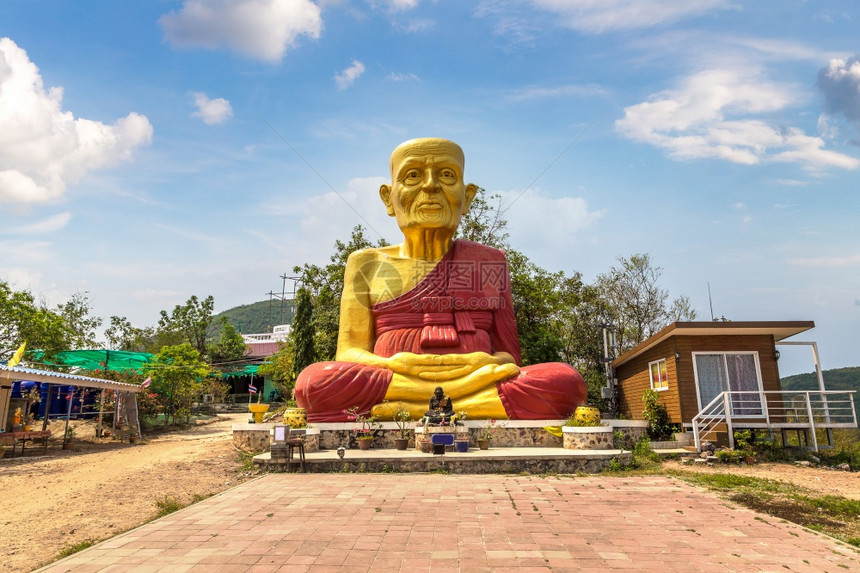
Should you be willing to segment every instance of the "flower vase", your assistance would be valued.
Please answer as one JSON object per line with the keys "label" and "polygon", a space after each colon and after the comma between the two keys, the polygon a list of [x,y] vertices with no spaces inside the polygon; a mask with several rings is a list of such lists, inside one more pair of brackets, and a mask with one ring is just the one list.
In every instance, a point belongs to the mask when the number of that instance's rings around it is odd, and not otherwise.
{"label": "flower vase", "polygon": [[477,442],[480,450],[486,450],[489,448],[489,444],[490,440],[488,439],[478,439]]}
{"label": "flower vase", "polygon": [[396,450],[404,451],[407,449],[408,445],[408,438],[396,438],[394,441]]}
{"label": "flower vase", "polygon": [[253,415],[254,423],[259,424],[263,423],[263,418],[264,414],[269,410],[270,405],[266,403],[249,403],[248,406],[249,410]]}
{"label": "flower vase", "polygon": [[369,450],[371,446],[372,442],[372,439],[358,439],[357,441],[359,449],[362,450]]}
{"label": "flower vase", "polygon": [[468,451],[469,445],[469,444],[468,440],[456,440],[455,443],[456,451],[460,453],[464,453]]}

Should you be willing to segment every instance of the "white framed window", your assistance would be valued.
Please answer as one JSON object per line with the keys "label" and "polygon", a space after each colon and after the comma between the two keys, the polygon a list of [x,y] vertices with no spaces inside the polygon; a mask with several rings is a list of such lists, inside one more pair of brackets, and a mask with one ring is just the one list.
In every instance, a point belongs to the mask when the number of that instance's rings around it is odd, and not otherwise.
{"label": "white framed window", "polygon": [[668,390],[669,385],[668,378],[667,363],[666,359],[649,362],[649,372],[651,389],[657,391],[663,391]]}
{"label": "white framed window", "polygon": [[732,392],[730,401],[731,415],[738,417],[756,417],[762,415],[762,382],[758,352],[749,351],[745,352],[693,352],[694,371],[700,410],[724,391]]}

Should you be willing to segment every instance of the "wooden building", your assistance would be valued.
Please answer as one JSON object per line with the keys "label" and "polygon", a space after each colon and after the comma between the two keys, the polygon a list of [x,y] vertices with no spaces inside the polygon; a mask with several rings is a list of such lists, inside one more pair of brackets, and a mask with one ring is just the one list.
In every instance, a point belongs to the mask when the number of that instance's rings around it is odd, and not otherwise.
{"label": "wooden building", "polygon": [[[660,393],[660,401],[668,410],[670,422],[689,426],[696,415],[716,397],[724,391],[781,391],[776,343],[814,327],[813,321],[781,321],[777,322],[675,322],[619,357],[612,363],[618,383],[619,411],[633,419],[643,419],[642,395],[650,388]],[[755,408],[745,404],[752,416]]]}

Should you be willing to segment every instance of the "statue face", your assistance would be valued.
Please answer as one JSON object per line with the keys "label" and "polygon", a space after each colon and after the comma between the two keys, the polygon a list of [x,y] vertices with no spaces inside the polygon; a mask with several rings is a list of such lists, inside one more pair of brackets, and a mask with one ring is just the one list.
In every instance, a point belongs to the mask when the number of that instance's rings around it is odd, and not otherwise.
{"label": "statue face", "polygon": [[461,217],[467,210],[478,189],[472,184],[465,184],[463,179],[464,159],[461,148],[453,142],[440,139],[416,139],[402,144],[392,153],[391,160],[392,186],[382,185],[380,195],[387,208],[389,215],[396,217],[398,225],[401,229],[416,227],[421,228],[439,228],[456,230]]}

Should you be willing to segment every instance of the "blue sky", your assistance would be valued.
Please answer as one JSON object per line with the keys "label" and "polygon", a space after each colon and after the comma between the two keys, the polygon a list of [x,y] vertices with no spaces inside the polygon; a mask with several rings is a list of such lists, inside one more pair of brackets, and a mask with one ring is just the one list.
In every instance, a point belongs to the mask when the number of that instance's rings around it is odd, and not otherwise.
{"label": "blue sky", "polygon": [[[736,320],[815,320],[817,328],[801,338],[818,340],[824,369],[857,365],[860,334],[860,46],[860,8],[853,2],[799,2],[576,0],[236,0],[29,2],[0,3],[0,277],[55,304],[77,291],[89,291],[97,316],[124,315],[139,327],[156,323],[158,311],[212,293],[219,311],[281,290],[279,275],[304,262],[325,263],[335,239],[344,239],[355,224],[370,226],[370,236],[398,240],[399,232],[377,198],[391,149],[407,138],[433,136],[452,138],[466,150],[466,179],[503,196],[513,245],[548,270],[579,271],[590,282],[622,256],[647,252],[663,270],[662,285],[674,295],[688,294],[702,319],[709,319],[708,283],[716,315]],[[806,350],[785,349],[780,365],[783,375],[812,369]]]}

